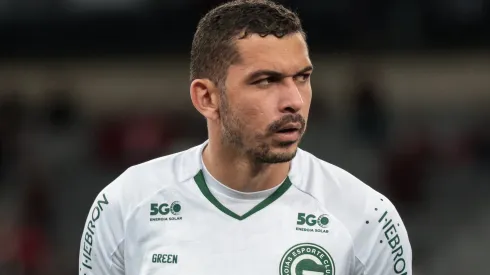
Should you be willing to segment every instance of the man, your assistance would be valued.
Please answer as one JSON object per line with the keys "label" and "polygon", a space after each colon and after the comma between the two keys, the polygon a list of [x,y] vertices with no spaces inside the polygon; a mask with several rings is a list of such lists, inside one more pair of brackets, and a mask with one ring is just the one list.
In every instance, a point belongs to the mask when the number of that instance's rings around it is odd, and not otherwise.
{"label": "man", "polygon": [[266,0],[244,0],[227,3],[214,9],[201,19],[192,44],[190,93],[193,105],[207,119],[209,140],[194,148],[132,167],[104,189],[97,197],[89,213],[82,238],[80,252],[80,274],[117,274],[138,275],[179,274],[186,275],[263,274],[298,275],[302,274],[367,275],[411,274],[411,249],[405,228],[394,206],[384,197],[348,173],[299,149],[298,144],[305,130],[312,95],[310,81],[312,66],[300,21],[295,14],[281,6]]}

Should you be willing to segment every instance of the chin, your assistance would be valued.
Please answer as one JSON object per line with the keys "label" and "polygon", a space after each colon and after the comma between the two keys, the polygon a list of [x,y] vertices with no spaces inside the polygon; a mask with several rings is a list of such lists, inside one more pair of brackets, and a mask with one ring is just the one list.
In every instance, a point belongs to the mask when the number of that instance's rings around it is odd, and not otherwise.
{"label": "chin", "polygon": [[278,142],[276,146],[276,147],[287,150],[294,151],[296,150],[298,146],[299,140],[294,140],[296,141],[288,141]]}
{"label": "chin", "polygon": [[291,161],[295,156],[297,152],[297,147],[293,147],[295,148],[279,149],[268,151],[267,154],[260,155],[258,156],[258,160],[263,163],[275,164],[279,163],[283,163]]}

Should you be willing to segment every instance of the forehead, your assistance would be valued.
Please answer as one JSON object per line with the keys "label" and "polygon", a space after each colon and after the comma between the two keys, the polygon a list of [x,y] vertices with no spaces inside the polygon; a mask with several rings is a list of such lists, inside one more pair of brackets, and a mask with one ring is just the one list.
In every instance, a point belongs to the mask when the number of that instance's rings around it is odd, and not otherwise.
{"label": "forehead", "polygon": [[270,35],[261,38],[259,35],[252,35],[244,39],[237,40],[236,45],[237,50],[240,56],[240,61],[230,66],[230,74],[234,71],[239,70],[245,73],[257,70],[272,70],[287,74],[293,74],[307,66],[311,65],[309,57],[307,44],[303,37],[300,33],[296,33],[280,38]]}

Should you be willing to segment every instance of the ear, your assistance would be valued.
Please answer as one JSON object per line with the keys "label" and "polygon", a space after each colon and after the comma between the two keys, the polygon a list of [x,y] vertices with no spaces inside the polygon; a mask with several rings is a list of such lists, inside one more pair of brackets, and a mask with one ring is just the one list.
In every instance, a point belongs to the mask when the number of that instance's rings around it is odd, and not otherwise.
{"label": "ear", "polygon": [[190,86],[190,94],[192,102],[194,106],[202,115],[208,119],[213,120],[219,119],[219,89],[211,80],[207,79],[195,79]]}

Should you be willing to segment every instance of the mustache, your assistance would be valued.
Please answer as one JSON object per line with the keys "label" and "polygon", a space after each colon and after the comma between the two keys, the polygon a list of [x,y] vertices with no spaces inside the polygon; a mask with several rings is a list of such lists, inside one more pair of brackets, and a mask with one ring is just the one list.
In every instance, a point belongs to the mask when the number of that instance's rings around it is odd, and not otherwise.
{"label": "mustache", "polygon": [[289,114],[284,116],[280,119],[270,124],[268,128],[268,132],[272,134],[277,132],[278,131],[287,124],[290,123],[300,123],[301,127],[300,132],[303,132],[305,128],[306,124],[306,122],[304,118],[299,114]]}

